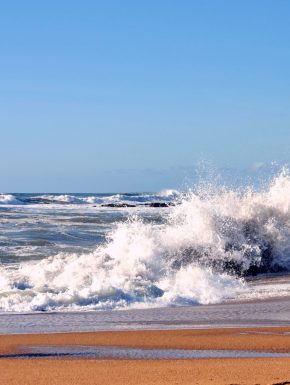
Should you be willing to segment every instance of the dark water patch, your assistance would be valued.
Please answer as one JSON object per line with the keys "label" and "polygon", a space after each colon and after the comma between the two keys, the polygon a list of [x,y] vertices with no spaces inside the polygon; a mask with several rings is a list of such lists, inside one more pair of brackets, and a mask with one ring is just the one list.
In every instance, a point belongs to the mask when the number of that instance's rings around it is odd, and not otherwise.
{"label": "dark water patch", "polygon": [[204,350],[182,349],[151,349],[119,347],[87,346],[81,345],[59,346],[60,345],[46,346],[29,346],[21,347],[21,353],[11,354],[7,354],[0,356],[0,358],[44,358],[49,357],[53,358],[70,357],[77,357],[103,359],[122,359],[145,360],[152,359],[156,360],[165,359],[198,359],[221,358],[275,358],[290,357],[290,352],[253,351],[249,350]]}

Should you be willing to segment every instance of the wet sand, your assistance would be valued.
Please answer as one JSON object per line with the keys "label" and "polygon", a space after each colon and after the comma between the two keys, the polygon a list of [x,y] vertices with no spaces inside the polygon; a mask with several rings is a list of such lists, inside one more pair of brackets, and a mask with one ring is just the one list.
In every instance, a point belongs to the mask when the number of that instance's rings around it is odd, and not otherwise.
{"label": "wet sand", "polygon": [[201,349],[217,349],[273,351],[290,351],[290,327],[261,327],[257,328],[238,328],[191,330],[186,329],[182,330],[166,330],[120,331],[76,333],[28,334],[0,335],[0,354],[11,352],[20,351],[22,346],[45,345],[76,345],[99,346],[114,346],[150,348]]}
{"label": "wet sand", "polygon": [[0,335],[0,384],[23,385],[37,384],[41,385],[96,384],[141,384],[219,384],[274,384],[290,382],[290,358],[245,358],[158,360],[97,359],[93,358],[35,358],[31,359],[15,358],[3,358],[3,354],[20,353],[33,346],[67,346],[71,345],[94,346],[112,346],[137,348],[190,349],[201,349],[248,350],[280,352],[290,352],[290,327],[262,327],[258,328],[238,328],[197,330],[121,331],[89,333],[31,334],[23,335]]}
{"label": "wet sand", "polygon": [[157,361],[121,360],[35,360],[0,360],[0,367],[1,372],[0,383],[4,385],[93,385],[99,384],[104,385],[173,385],[213,384],[217,385],[232,384],[261,384],[290,384],[290,359],[269,358],[265,359],[256,359],[222,359],[200,360],[161,360]]}

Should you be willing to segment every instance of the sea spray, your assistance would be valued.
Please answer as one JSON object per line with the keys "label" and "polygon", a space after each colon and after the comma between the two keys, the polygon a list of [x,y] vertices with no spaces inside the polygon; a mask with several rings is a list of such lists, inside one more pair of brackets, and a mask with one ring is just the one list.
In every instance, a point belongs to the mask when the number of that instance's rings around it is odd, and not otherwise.
{"label": "sea spray", "polygon": [[185,193],[170,192],[164,196],[174,196],[174,206],[157,211],[163,220],[153,222],[146,218],[144,211],[136,211],[126,220],[116,223],[113,229],[107,233],[106,240],[100,244],[91,252],[72,253],[62,252],[39,261],[31,261],[10,265],[4,264],[0,265],[0,310],[5,311],[17,311],[107,309],[152,306],[168,306],[184,304],[204,304],[215,303],[238,297],[248,289],[244,276],[290,270],[290,177],[287,169],[283,169],[264,190],[257,191],[249,187],[242,191],[222,187],[218,188],[208,187],[204,184]]}

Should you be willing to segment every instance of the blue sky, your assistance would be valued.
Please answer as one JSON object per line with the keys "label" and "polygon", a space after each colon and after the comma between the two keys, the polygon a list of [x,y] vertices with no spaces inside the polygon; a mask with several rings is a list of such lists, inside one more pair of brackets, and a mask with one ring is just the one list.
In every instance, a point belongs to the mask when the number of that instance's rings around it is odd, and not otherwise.
{"label": "blue sky", "polygon": [[180,186],[186,178],[194,178],[195,165],[207,158],[216,168],[249,171],[274,161],[283,164],[290,160],[290,2],[286,0],[208,0],[176,1],[162,0],[130,1],[65,0],[59,1],[13,1],[0,3],[0,191],[16,191],[20,192],[47,191],[101,192],[108,191],[150,191]]}

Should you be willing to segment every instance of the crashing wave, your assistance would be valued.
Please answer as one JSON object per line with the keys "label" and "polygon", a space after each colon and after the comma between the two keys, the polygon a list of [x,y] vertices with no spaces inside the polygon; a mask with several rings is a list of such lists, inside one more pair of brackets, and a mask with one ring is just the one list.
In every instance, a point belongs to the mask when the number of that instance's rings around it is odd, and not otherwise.
{"label": "crashing wave", "polygon": [[119,308],[131,306],[166,306],[180,304],[203,304],[214,303],[237,296],[246,289],[243,276],[290,270],[290,174],[285,168],[262,192],[249,188],[244,191],[222,188],[217,190],[203,187],[178,196],[178,204],[171,207],[163,222],[151,223],[135,215],[125,222],[117,224],[115,229],[108,235],[106,242],[88,254],[67,254],[63,253],[35,262],[22,263],[17,266],[0,266],[0,310],[17,311],[80,309],[98,309]]}
{"label": "crashing wave", "polygon": [[15,198],[16,197],[10,194],[0,194],[0,205],[6,205],[4,204],[11,205],[15,205],[23,203],[21,202]]}

